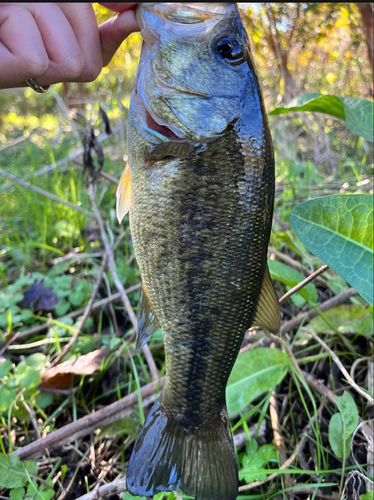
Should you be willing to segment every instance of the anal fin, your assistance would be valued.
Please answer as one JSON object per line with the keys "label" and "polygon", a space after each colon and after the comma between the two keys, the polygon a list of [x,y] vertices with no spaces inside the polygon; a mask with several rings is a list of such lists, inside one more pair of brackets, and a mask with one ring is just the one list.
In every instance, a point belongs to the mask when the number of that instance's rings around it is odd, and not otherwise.
{"label": "anal fin", "polygon": [[138,325],[136,339],[136,354],[140,352],[140,351],[159,327],[159,324],[152,306],[150,300],[147,288],[143,280],[140,295],[138,314]]}
{"label": "anal fin", "polygon": [[266,267],[259,300],[254,320],[254,326],[258,326],[262,328],[267,328],[271,333],[278,334],[280,329],[280,312],[279,303],[271,278],[267,264]]}

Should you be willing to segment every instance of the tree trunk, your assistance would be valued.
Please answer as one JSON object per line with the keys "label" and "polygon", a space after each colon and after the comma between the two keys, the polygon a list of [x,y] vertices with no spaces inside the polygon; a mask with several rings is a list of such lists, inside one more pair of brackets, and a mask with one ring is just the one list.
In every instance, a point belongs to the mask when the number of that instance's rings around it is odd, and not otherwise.
{"label": "tree trunk", "polygon": [[374,36],[373,13],[373,9],[371,3],[356,3],[360,11],[362,19],[364,31],[366,36],[366,40],[368,51],[368,57],[371,69],[373,74],[374,45]]}

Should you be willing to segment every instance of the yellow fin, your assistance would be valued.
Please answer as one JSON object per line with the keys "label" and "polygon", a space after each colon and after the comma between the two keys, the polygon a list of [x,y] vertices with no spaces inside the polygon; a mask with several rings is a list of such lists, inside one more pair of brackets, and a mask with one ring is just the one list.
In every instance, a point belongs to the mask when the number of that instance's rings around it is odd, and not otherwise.
{"label": "yellow fin", "polygon": [[258,326],[262,328],[267,328],[271,333],[278,334],[280,329],[280,312],[279,303],[271,278],[268,266],[266,266],[262,287],[254,320],[254,326]]}
{"label": "yellow fin", "polygon": [[131,198],[131,184],[129,164],[127,164],[121,176],[117,189],[116,196],[117,196],[116,211],[117,218],[120,223],[129,210],[130,206]]}
{"label": "yellow fin", "polygon": [[136,339],[136,347],[135,349],[137,355],[140,351],[148,341],[155,331],[159,328],[159,324],[152,307],[146,286],[143,280],[140,294],[138,314],[138,323]]}

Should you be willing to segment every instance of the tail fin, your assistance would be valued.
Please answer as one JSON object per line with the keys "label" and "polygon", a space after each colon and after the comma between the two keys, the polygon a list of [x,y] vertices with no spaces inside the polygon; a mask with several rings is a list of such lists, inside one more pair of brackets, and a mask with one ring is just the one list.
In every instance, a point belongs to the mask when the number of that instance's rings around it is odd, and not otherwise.
{"label": "tail fin", "polygon": [[236,459],[226,411],[221,413],[221,418],[205,429],[186,429],[177,422],[165,414],[160,407],[160,402],[157,402],[152,409],[136,442],[129,464],[127,474],[127,487],[131,494],[135,495],[152,496],[160,492],[171,492],[180,488],[185,494],[193,496],[198,500],[236,500],[238,492],[238,477]]}

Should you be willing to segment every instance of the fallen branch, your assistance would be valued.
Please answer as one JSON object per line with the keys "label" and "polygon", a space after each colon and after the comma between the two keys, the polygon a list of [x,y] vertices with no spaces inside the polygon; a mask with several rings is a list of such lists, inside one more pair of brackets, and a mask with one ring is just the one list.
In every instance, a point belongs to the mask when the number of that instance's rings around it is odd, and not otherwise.
{"label": "fallen branch", "polygon": [[19,179],[5,171],[0,168],[0,174],[10,180],[10,181],[23,187],[26,189],[33,191],[37,193],[58,203],[60,203],[91,218],[94,217],[94,214],[68,201],[61,198],[38,187]]}
{"label": "fallen branch", "polygon": [[[46,448],[50,450],[89,434],[98,428],[103,427],[118,420],[138,405],[138,392],[134,391],[129,395],[110,405],[77,420],[51,433],[44,437],[26,445],[12,453],[22,459],[36,458],[42,454]],[[164,386],[165,380],[165,376],[158,381],[152,382],[142,387],[140,391],[143,402],[143,406],[150,404],[155,400],[155,394],[159,384],[160,389]]]}
{"label": "fallen branch", "polygon": [[[335,296],[320,304],[318,308],[320,312],[324,312],[344,302],[353,296],[357,295],[359,293],[353,288],[349,288],[349,289]],[[296,328],[305,321],[306,323],[318,315],[317,310],[312,310],[308,312],[300,314],[288,321],[284,323],[281,327],[280,332],[284,334]]]}

